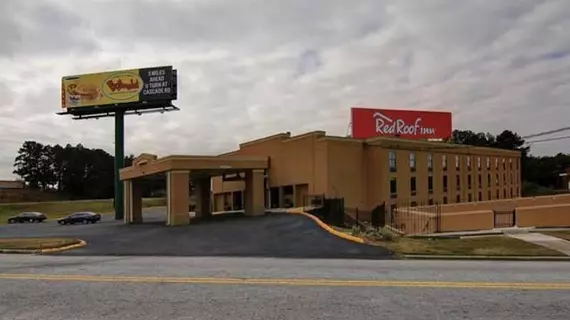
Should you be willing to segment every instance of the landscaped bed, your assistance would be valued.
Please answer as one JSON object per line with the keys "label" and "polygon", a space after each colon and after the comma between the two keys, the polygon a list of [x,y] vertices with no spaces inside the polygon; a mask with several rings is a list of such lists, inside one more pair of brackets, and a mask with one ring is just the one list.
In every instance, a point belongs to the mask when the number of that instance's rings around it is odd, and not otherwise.
{"label": "landscaped bed", "polygon": [[367,243],[374,245],[378,245],[389,249],[400,255],[443,255],[466,256],[563,256],[562,253],[544,247],[506,236],[492,236],[465,238],[414,238],[399,236],[394,234],[387,230],[360,232],[352,229],[336,228],[337,230],[361,237],[365,239]]}

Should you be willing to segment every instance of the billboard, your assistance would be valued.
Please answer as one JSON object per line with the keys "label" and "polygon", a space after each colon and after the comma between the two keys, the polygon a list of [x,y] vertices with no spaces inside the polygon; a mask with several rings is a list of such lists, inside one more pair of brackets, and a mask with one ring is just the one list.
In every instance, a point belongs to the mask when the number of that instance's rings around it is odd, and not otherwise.
{"label": "billboard", "polygon": [[363,139],[379,136],[387,136],[421,140],[424,139],[445,139],[451,137],[452,133],[452,117],[451,112],[423,111],[359,108],[351,108],[352,128],[352,138]]}
{"label": "billboard", "polygon": [[62,78],[62,108],[67,109],[111,105],[116,105],[138,103],[156,101],[162,101],[175,100],[177,91],[176,84],[176,70],[172,70],[172,66],[159,67],[116,71],[72,76],[67,76]]}

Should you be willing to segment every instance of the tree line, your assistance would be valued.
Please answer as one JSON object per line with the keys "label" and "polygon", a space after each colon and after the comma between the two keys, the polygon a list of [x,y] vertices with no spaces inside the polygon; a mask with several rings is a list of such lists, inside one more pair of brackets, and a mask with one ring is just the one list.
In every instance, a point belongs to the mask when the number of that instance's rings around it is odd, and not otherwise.
{"label": "tree line", "polygon": [[[71,199],[95,199],[112,198],[114,194],[114,157],[102,149],[93,149],[87,148],[80,144],[74,146],[46,145],[33,141],[25,141],[19,150],[14,165],[15,169],[13,172],[24,180],[28,188],[57,192]],[[520,136],[512,131],[506,130],[496,135],[489,133],[475,132],[468,130],[455,130],[449,142],[458,144],[514,150],[522,152],[522,165],[523,195],[527,196],[551,193],[561,188],[559,174],[563,172],[570,167],[570,154],[560,153],[554,156],[548,156],[538,157],[530,155],[530,148]],[[150,179],[145,179],[143,183],[143,197],[162,195],[165,187],[165,175],[158,175]],[[133,154],[125,157],[125,165],[130,166],[134,158]]]}
{"label": "tree line", "polygon": [[[64,146],[58,145],[46,145],[33,141],[25,141],[19,150],[14,165],[14,173],[24,180],[28,188],[59,193],[68,199],[101,199],[114,198],[114,157],[102,149],[93,149],[87,148],[80,144],[74,146],[69,144]],[[157,175],[157,179],[146,179],[143,186],[143,197],[153,196],[157,191],[165,188],[164,178]],[[134,159],[133,154],[125,157],[125,165],[129,167]]]}

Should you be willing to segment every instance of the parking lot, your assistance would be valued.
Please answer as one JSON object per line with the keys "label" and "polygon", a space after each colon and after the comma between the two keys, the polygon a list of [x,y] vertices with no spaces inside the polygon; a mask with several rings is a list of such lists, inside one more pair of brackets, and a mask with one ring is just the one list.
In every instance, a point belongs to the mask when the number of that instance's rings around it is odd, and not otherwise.
{"label": "parking lot", "polygon": [[383,259],[391,257],[390,253],[384,248],[358,244],[334,236],[319,227],[311,220],[303,216],[280,213],[271,213],[263,217],[244,217],[238,214],[217,215],[211,220],[194,223],[188,226],[174,227],[165,226],[165,208],[149,208],[144,211],[145,223],[140,225],[125,225],[120,221],[114,220],[113,215],[103,215],[102,220],[97,224],[58,225],[56,221],[47,221],[43,223],[4,225],[0,226],[0,238],[25,237],[71,237],[83,239],[89,244],[85,247],[61,253],[65,255],[133,255],[156,256],[225,256],[258,257]]}

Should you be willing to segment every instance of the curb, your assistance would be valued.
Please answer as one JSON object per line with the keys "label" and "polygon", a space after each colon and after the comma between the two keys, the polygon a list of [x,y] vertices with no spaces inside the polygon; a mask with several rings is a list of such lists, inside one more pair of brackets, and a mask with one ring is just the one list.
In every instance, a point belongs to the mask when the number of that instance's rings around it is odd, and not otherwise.
{"label": "curb", "polygon": [[349,235],[335,230],[322,221],[318,218],[310,214],[301,211],[289,210],[286,213],[303,215],[315,221],[321,228],[325,230],[331,234],[344,239],[347,240],[361,244],[365,244],[365,241],[361,238]]}
{"label": "curb", "polygon": [[0,249],[0,253],[5,254],[37,254],[54,253],[61,252],[86,246],[88,244],[84,241],[80,239],[78,243],[62,247],[36,250],[18,249]]}
{"label": "curb", "polygon": [[401,255],[402,259],[413,260],[464,260],[499,261],[570,261],[570,256],[462,256],[440,255]]}

